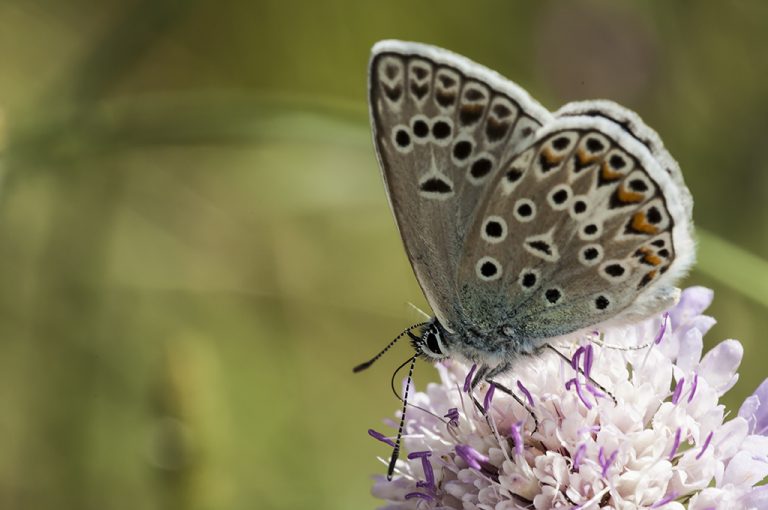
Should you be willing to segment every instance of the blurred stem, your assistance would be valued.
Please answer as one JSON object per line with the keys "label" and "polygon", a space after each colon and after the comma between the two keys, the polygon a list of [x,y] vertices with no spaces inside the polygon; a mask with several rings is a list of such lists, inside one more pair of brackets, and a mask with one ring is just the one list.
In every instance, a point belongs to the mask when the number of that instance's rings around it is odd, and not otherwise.
{"label": "blurred stem", "polygon": [[[120,172],[108,171],[108,163],[89,156],[84,149],[99,144],[92,128],[98,126],[96,105],[129,73],[158,39],[196,3],[188,0],[142,0],[134,3],[109,26],[105,26],[102,41],[89,46],[92,50],[36,103],[26,125],[16,126],[9,136],[5,193],[11,192],[13,182],[37,168],[47,172],[52,181],[49,231],[39,259],[32,299],[18,305],[20,314],[28,321],[31,340],[41,345],[45,356],[29,360],[29,373],[38,375],[30,392],[41,394],[30,401],[40,404],[31,408],[32,417],[25,441],[29,446],[44,443],[45,463],[33,456],[18,459],[22,470],[32,480],[41,480],[43,490],[29,494],[26,507],[37,507],[37,500],[55,500],[61,508],[90,508],[102,498],[98,468],[90,464],[93,445],[87,420],[101,391],[115,382],[105,373],[99,356],[111,338],[111,326],[105,301],[105,273],[115,214],[119,208],[123,180]],[[170,492],[185,491],[175,486]]]}
{"label": "blurred stem", "polygon": [[708,231],[699,227],[696,232],[699,242],[699,254],[696,269],[719,282],[752,299],[764,307],[768,308],[768,261],[767,261]]}
{"label": "blurred stem", "polygon": [[109,233],[119,201],[121,179],[110,172],[94,172],[86,166],[58,167],[54,173],[50,228],[39,261],[33,294],[22,314],[28,321],[32,339],[46,356],[29,360],[29,372],[38,374],[33,391],[41,393],[30,401],[41,404],[33,409],[28,444],[44,441],[48,452],[46,462],[41,465],[38,458],[28,457],[35,465],[29,465],[22,471],[48,481],[46,497],[57,500],[62,508],[88,508],[94,484],[89,483],[89,477],[98,475],[88,466],[90,432],[83,418],[90,416],[94,398],[104,383],[99,358],[99,349],[109,338],[109,328],[103,312],[103,280],[105,264],[109,259],[105,252],[110,239]]}

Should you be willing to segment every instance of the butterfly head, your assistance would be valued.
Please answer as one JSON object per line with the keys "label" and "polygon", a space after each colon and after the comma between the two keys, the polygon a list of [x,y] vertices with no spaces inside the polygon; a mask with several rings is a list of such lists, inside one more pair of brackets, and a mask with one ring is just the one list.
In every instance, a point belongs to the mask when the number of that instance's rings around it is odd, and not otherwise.
{"label": "butterfly head", "polygon": [[412,346],[419,356],[427,360],[434,361],[438,361],[450,357],[450,349],[447,332],[435,317],[434,318],[422,329],[421,336],[410,334]]}

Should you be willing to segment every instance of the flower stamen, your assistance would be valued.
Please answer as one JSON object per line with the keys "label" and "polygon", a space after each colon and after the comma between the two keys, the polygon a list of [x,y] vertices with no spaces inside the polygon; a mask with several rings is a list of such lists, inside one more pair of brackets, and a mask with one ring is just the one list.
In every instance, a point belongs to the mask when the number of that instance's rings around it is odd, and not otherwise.
{"label": "flower stamen", "polygon": [[673,459],[680,445],[682,429],[678,426],[675,433],[675,438],[673,442],[672,448],[668,457],[670,461]]}
{"label": "flower stamen", "polygon": [[368,434],[372,437],[392,447],[395,447],[395,442],[390,439],[383,434],[374,430],[375,429],[369,429]]}
{"label": "flower stamen", "polygon": [[490,462],[487,456],[483,455],[469,445],[456,445],[455,450],[456,454],[466,462],[468,466],[479,471],[483,467],[480,462],[486,463]]}
{"label": "flower stamen", "polygon": [[688,398],[688,403],[691,403],[696,393],[698,382],[698,373],[694,373],[694,377],[691,388],[689,397]]}
{"label": "flower stamen", "polygon": [[713,431],[711,431],[707,436],[700,452],[696,455],[695,459],[698,460],[701,458],[708,447],[710,443],[713,436]]}
{"label": "flower stamen", "polygon": [[412,492],[405,495],[404,498],[407,500],[415,498],[423,499],[429,501],[433,501],[435,498],[431,495],[418,492]]}
{"label": "flower stamen", "polygon": [[523,424],[522,420],[512,424],[510,430],[514,444],[515,454],[518,455],[523,455],[523,440],[521,430]]}
{"label": "flower stamen", "polygon": [[473,364],[465,379],[463,387],[463,391],[466,393],[470,392],[471,387],[472,379],[477,367],[477,364]]}
{"label": "flower stamen", "polygon": [[530,407],[534,407],[534,403],[532,395],[530,392],[523,384],[520,380],[517,380],[517,386],[524,395],[525,396]]}
{"label": "flower stamen", "polygon": [[672,395],[672,400],[671,400],[674,405],[677,405],[681,395],[685,379],[684,377],[677,381],[675,388]]}
{"label": "flower stamen", "polygon": [[673,492],[671,492],[660,500],[652,505],[650,508],[653,509],[662,507],[667,504],[673,501],[677,498],[677,493]]}
{"label": "flower stamen", "polygon": [[449,409],[447,413],[443,416],[449,420],[448,423],[449,426],[457,427],[459,425],[459,421],[460,415],[458,409],[455,407]]}
{"label": "flower stamen", "polygon": [[496,387],[495,385],[491,383],[488,389],[484,398],[483,407],[485,413],[487,414],[490,408],[495,391]]}
{"label": "flower stamen", "polygon": [[604,453],[604,449],[602,446],[599,451],[598,457],[598,461],[601,467],[601,473],[603,478],[607,478],[607,474],[608,470],[615,460],[618,454],[618,450],[614,451],[610,456],[606,458]]}
{"label": "flower stamen", "polygon": [[664,312],[662,323],[653,344],[657,345],[660,344],[663,338],[666,331],[669,317],[669,312]]}
{"label": "flower stamen", "polygon": [[433,453],[430,451],[420,451],[418,452],[413,452],[408,455],[408,459],[412,460],[417,458],[421,459],[423,469],[425,477],[425,481],[420,481],[415,485],[419,488],[428,488],[432,492],[436,491],[434,471],[429,458]]}
{"label": "flower stamen", "polygon": [[586,452],[586,444],[582,443],[577,449],[572,459],[572,471],[578,471],[579,467],[582,462]]}
{"label": "flower stamen", "polygon": [[582,393],[580,381],[579,382],[578,377],[574,377],[566,382],[565,386],[566,390],[570,390],[574,386],[577,394],[577,395],[582,402],[588,410],[592,410],[592,404],[587,401],[583,393]]}

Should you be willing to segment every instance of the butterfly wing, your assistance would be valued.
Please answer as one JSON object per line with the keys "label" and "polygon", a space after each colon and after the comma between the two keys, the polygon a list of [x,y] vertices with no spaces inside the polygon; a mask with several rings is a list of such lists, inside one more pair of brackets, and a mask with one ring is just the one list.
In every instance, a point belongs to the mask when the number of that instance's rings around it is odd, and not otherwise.
{"label": "butterfly wing", "polygon": [[459,318],[457,279],[458,265],[470,226],[474,223],[477,207],[501,167],[501,163],[532,141],[536,130],[554,118],[523,90],[492,71],[448,51],[426,45],[384,40],[373,47],[369,71],[369,102],[374,141],[388,195],[403,242],[417,278],[434,313],[445,327],[451,329]]}
{"label": "butterfly wing", "polygon": [[678,295],[673,283],[693,264],[694,247],[691,235],[691,199],[676,163],[663,148],[656,134],[644,125],[635,114],[606,101],[570,104],[558,112],[558,118],[538,132],[534,144],[508,159],[489,187],[466,240],[459,272],[461,314],[472,318],[478,331],[496,331],[501,327],[513,337],[529,339],[549,338],[630,315],[643,316],[670,305]]}

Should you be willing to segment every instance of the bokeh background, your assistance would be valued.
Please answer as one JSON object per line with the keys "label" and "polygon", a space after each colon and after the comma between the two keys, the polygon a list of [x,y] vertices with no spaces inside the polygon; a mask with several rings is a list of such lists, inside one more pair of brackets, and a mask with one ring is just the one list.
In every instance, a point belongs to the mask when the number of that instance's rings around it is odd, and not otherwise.
{"label": "bokeh background", "polygon": [[[768,138],[768,3],[761,0],[720,2],[511,1],[476,2],[225,0],[5,0],[0,3],[0,166],[0,509],[356,509],[373,507],[370,476],[385,469],[375,458],[390,452],[365,434],[398,407],[388,388],[392,369],[409,354],[406,344],[366,373],[353,376],[351,366],[369,357],[418,316],[407,303],[427,308],[406,259],[386,201],[370,139],[366,101],[366,65],[370,46],[382,37],[417,40],[447,47],[485,64],[518,82],[552,110],[568,100],[606,97],[635,109],[658,131],[682,167],[695,201],[701,261],[684,284],[713,286],[717,296],[710,311],[720,322],[708,335],[708,346],[729,336],[743,341],[746,352],[739,383],[725,400],[732,410],[768,375],[768,159],[763,154]],[[416,371],[421,389],[435,374],[424,365]]]}

